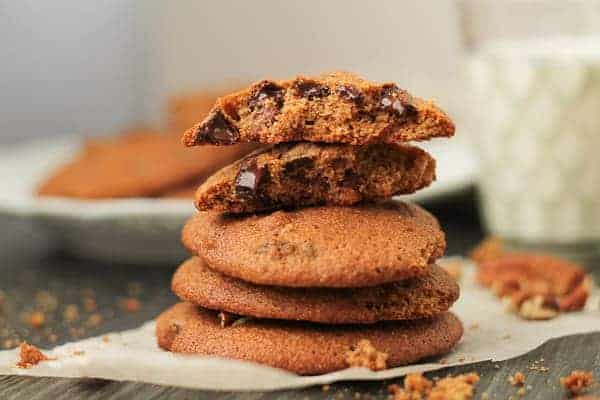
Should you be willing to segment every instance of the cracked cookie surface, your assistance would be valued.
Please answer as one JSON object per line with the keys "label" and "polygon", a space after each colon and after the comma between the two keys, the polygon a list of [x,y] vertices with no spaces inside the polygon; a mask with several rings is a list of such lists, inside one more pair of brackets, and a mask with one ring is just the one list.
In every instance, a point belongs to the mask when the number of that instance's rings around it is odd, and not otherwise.
{"label": "cracked cookie surface", "polygon": [[347,72],[334,72],[315,77],[299,76],[293,79],[282,81],[264,80],[253,84],[244,90],[219,98],[207,117],[184,133],[183,142],[188,146],[208,144],[227,145],[242,142],[276,143],[298,141],[341,143],[360,145],[371,143],[400,143],[416,140],[424,140],[436,137],[449,137],[454,134],[455,126],[451,119],[431,101],[425,101],[413,96],[393,83],[373,83]]}
{"label": "cracked cookie surface", "polygon": [[428,153],[413,146],[387,145],[381,144],[362,146],[301,142],[289,144],[280,144],[268,149],[257,151],[222,169],[208,179],[196,192],[196,207],[203,211],[209,210],[236,213],[250,213],[267,210],[322,205],[352,205],[359,202],[382,200],[398,194],[409,194],[427,186],[435,179],[435,161]]}

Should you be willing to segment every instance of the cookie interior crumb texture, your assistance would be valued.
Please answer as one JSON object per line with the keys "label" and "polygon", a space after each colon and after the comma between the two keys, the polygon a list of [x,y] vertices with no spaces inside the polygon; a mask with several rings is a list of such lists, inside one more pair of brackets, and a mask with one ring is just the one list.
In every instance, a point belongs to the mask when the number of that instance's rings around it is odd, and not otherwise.
{"label": "cookie interior crumb texture", "polygon": [[372,83],[348,72],[334,72],[315,77],[299,76],[291,80],[281,81],[264,80],[253,84],[246,89],[218,99],[214,107],[203,121],[185,132],[183,142],[189,146],[206,144],[227,145],[242,142],[276,143],[298,141],[308,141],[362,145],[370,143],[398,143],[435,137],[448,137],[453,135],[455,128],[451,119],[431,102],[416,98],[392,83]]}
{"label": "cookie interior crumb texture", "polygon": [[249,213],[275,209],[326,204],[339,205],[351,205],[363,201],[383,200],[395,195],[412,193],[429,185],[435,178],[435,161],[425,152],[412,146],[380,145],[358,146],[303,142],[291,144],[281,144],[267,150],[260,150],[222,169],[201,185],[196,194],[196,205],[198,209],[238,213]]}
{"label": "cookie interior crumb texture", "polygon": [[361,367],[370,369],[374,371],[378,371],[386,369],[387,365],[388,354],[377,350],[371,343],[369,340],[364,339],[359,341],[356,345],[351,347],[346,353],[346,361],[349,367]]}

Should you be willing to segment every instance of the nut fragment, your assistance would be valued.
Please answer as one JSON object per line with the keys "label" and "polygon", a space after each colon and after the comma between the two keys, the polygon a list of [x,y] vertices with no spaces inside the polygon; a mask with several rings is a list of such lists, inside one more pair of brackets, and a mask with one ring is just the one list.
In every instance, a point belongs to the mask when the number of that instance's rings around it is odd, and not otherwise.
{"label": "nut fragment", "polygon": [[561,312],[567,312],[579,310],[585,306],[590,290],[590,280],[583,268],[575,264],[547,254],[527,253],[507,253],[496,258],[480,263],[477,272],[477,280],[483,285],[489,287],[497,296],[501,297],[509,310],[527,319],[547,319],[556,317]]}
{"label": "nut fragment", "polygon": [[567,376],[560,378],[560,382],[563,387],[567,391],[572,394],[579,394],[594,383],[595,381],[592,373],[588,371],[578,370],[574,370]]}
{"label": "nut fragment", "polygon": [[492,260],[497,258],[505,253],[504,243],[499,238],[493,237],[487,237],[474,248],[471,252],[469,256],[477,265],[483,262]]}
{"label": "nut fragment", "polygon": [[508,378],[508,383],[512,385],[513,386],[523,386],[525,383],[525,375],[521,372],[516,372],[516,373]]}
{"label": "nut fragment", "polygon": [[538,295],[524,301],[523,301],[518,310],[518,314],[524,319],[537,320],[545,320],[555,318],[558,314],[558,310],[551,308],[545,306],[543,297]]}

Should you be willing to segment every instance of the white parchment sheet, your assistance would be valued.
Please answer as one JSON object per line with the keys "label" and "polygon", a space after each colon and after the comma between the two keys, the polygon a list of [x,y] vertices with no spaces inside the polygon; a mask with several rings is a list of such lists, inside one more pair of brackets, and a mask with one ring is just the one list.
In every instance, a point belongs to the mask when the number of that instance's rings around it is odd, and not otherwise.
{"label": "white parchment sheet", "polygon": [[271,390],[301,387],[343,380],[371,380],[402,376],[410,372],[431,370],[457,365],[492,359],[498,361],[518,356],[531,350],[552,338],[573,334],[600,331],[600,316],[596,287],[585,311],[561,315],[555,319],[547,321],[525,321],[505,311],[500,301],[488,291],[476,285],[473,278],[473,268],[466,264],[461,284],[461,297],[452,310],[464,321],[465,331],[464,337],[453,353],[443,357],[437,362],[419,364],[376,372],[355,368],[319,376],[303,377],[275,369],[249,363],[222,359],[178,355],[163,351],[156,346],[153,321],[135,329],[106,335],[66,344],[44,352],[57,360],[43,362],[32,368],[24,369],[15,366],[18,359],[18,349],[0,352],[0,374],[65,377],[91,377],[118,380],[126,380],[212,390]]}

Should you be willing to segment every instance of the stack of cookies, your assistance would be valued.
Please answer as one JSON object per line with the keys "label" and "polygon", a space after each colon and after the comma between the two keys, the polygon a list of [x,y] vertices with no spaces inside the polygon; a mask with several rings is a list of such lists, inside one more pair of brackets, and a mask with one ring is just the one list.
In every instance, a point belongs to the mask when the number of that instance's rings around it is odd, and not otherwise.
{"label": "stack of cookies", "polygon": [[182,236],[184,244],[193,256],[177,269],[171,287],[182,302],[163,313],[157,320],[158,345],[170,351],[248,360],[303,374],[320,374],[356,365],[379,369],[407,364],[450,351],[462,336],[462,323],[448,310],[460,294],[455,280],[433,263],[445,252],[445,237],[436,219],[418,206],[389,199],[394,195],[413,193],[435,180],[435,161],[424,151],[405,142],[454,135],[454,123],[432,103],[417,99],[393,84],[374,84],[349,73],[333,73],[314,78],[300,77],[287,81],[261,81],[242,91],[219,99],[207,118],[184,134],[185,145],[228,145],[250,142],[270,145],[226,167],[208,179],[196,192],[196,206],[200,211],[185,226]]}

